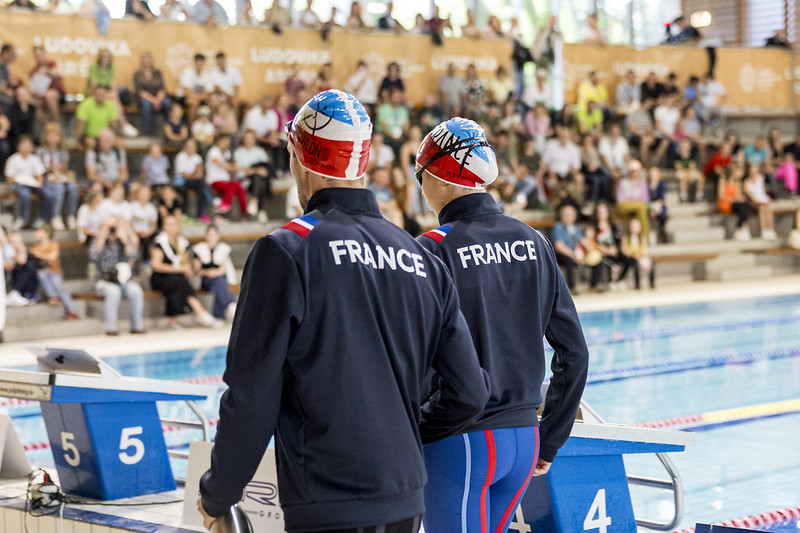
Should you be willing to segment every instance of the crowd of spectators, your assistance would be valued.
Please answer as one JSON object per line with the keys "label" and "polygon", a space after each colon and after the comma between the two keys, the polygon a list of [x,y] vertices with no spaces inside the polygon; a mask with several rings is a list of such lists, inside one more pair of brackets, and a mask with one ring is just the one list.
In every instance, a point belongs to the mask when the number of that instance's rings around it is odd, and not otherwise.
{"label": "crowd of spectators", "polygon": [[[662,173],[675,174],[681,202],[716,202],[720,212],[737,215],[736,239],[750,239],[748,218],[758,215],[762,238],[775,239],[771,199],[798,192],[799,139],[783,147],[775,130],[743,147],[731,133],[709,157],[708,133],[724,131],[725,90],[711,74],[658,77],[654,72],[640,80],[632,70],[617,87],[607,88],[593,71],[578,86],[577,101],[555,109],[549,78],[556,22],[553,16],[528,48],[523,46],[515,22],[505,29],[495,16],[480,30],[470,12],[462,35],[511,39],[515,46],[511,72],[502,66],[486,78],[472,65],[461,71],[452,63],[423,102],[413,107],[407,100],[400,65],[390,62],[382,79],[374,78],[364,61],[354,58],[350,77],[336,81],[331,64],[322,65],[314,81],[304,79],[295,64],[281,91],[248,103],[242,96],[242,76],[221,51],[212,57],[198,53],[176,87],[168,87],[150,52],[142,54],[133,80],[117,80],[112,53],[102,49],[89,70],[84,99],[77,108],[75,142],[82,151],[82,162],[70,164],[77,152],[66,150],[60,124],[64,87],[55,63],[36,47],[36,66],[28,77],[11,77],[9,69],[17,54],[11,43],[0,48],[0,164],[19,199],[13,230],[3,241],[5,264],[15,303],[35,301],[40,283],[48,303],[63,305],[67,319],[78,316],[62,284],[53,230],[76,229],[90,259],[90,275],[105,303],[105,330],[115,335],[121,298],[130,300],[133,333],[142,331],[143,282],[166,295],[168,326],[180,327],[175,317],[191,311],[201,325],[216,326],[231,313],[234,303],[226,282],[236,280],[229,249],[210,225],[202,248],[192,250],[181,234],[181,224],[228,218],[265,222],[274,179],[289,175],[284,127],[310,95],[332,88],[348,90],[364,103],[375,123],[367,181],[387,219],[417,235],[427,222],[428,208],[414,177],[414,156],[423,136],[448,117],[463,116],[481,123],[497,155],[500,175],[489,191],[507,213],[527,209],[554,210],[556,221],[551,235],[572,291],[585,272],[591,291],[622,287],[629,272],[637,289],[644,274],[652,287],[656,277],[648,247],[666,241],[669,209]],[[278,31],[292,24],[325,32],[339,26],[335,12],[323,23],[310,2],[293,20],[277,0],[263,15],[263,23]],[[226,24],[226,14],[214,0],[202,0],[190,9],[176,0],[163,5],[159,17],[184,17],[203,24]],[[151,143],[140,165],[130,169],[125,139],[140,134],[125,118],[124,103],[138,105],[141,131]],[[436,12],[407,31],[430,34],[437,40],[453,23]],[[350,31],[368,30],[359,3],[355,1],[344,26]],[[193,276],[216,298],[212,315],[196,297]],[[397,33],[406,31],[393,17],[390,2],[376,28]],[[142,0],[127,1],[128,14],[149,20],[156,17]],[[27,251],[18,231],[35,227],[38,251]],[[286,217],[301,214],[295,192],[287,192]],[[584,40],[602,41],[596,22],[590,18]],[[529,61],[536,62],[535,78],[525,83],[522,68]],[[33,196],[42,198],[35,211]]]}

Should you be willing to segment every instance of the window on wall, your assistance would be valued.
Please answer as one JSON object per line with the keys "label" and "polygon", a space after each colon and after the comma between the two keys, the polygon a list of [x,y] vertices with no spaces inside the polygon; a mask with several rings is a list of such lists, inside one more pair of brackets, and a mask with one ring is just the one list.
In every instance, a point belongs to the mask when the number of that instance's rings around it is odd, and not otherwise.
{"label": "window on wall", "polygon": [[754,1],[750,0],[747,4],[745,20],[745,39],[744,46],[764,46],[765,40],[774,35],[775,31],[785,27],[785,6],[783,1]]}

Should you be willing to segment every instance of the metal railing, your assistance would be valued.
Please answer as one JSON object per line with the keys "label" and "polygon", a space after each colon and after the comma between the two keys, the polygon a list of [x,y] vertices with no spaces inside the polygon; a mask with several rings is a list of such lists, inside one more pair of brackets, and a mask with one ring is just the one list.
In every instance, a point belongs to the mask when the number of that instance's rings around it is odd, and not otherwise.
{"label": "metal railing", "polygon": [[[162,425],[190,429],[198,429],[202,431],[203,435],[203,441],[211,442],[210,424],[209,420],[197,404],[194,401],[188,400],[185,402],[192,411],[198,420],[191,420],[163,418],[160,419]],[[180,450],[168,450],[169,457],[183,459],[189,459],[189,452]],[[177,482],[186,482],[185,478],[175,476]]]}
{"label": "metal railing", "polygon": [[[655,454],[669,475],[669,480],[641,476],[627,475],[629,485],[636,485],[672,491],[674,504],[674,515],[670,521],[665,522],[643,519],[635,519],[637,526],[660,531],[671,531],[679,524],[683,514],[683,494],[682,481],[676,468],[666,453],[661,452]],[[604,424],[604,419],[587,403],[582,400],[580,405],[579,418],[586,422]]]}

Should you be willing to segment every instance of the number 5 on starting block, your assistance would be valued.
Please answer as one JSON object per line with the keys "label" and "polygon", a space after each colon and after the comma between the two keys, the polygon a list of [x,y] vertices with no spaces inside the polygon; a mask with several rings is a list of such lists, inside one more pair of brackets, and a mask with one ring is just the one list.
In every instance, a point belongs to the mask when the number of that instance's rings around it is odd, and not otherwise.
{"label": "number 5 on starting block", "polygon": [[155,402],[129,402],[131,403],[42,404],[42,410],[62,488],[66,493],[103,500],[109,500],[176,489],[168,457],[162,429]]}

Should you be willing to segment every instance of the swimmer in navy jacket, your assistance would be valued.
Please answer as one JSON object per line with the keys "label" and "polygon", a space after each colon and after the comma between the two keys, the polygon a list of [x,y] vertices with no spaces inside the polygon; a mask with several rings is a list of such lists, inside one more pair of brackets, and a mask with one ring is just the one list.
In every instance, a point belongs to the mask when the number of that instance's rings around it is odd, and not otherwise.
{"label": "swimmer in navy jacket", "polygon": [[[484,191],[499,175],[495,155],[480,125],[457,117],[439,125],[423,141],[416,156],[416,174],[428,204],[438,216],[441,226],[418,237],[419,242],[440,258],[450,270],[459,292],[462,311],[470,328],[481,364],[490,376],[491,394],[484,412],[458,435],[424,446],[429,480],[425,493],[426,510],[423,519],[426,533],[506,532],[532,476],[545,474],[571,431],[587,377],[588,350],[572,298],[557,265],[552,244],[538,232],[522,222],[502,215],[491,195]],[[546,362],[543,344],[543,335],[555,350],[551,366],[553,371],[540,424],[537,417]]]}
{"label": "swimmer in navy jacket", "polygon": [[[425,468],[421,445],[453,435],[482,412],[488,398],[488,379],[479,364],[467,325],[459,309],[458,296],[448,270],[409,235],[382,217],[373,194],[364,188],[363,178],[369,153],[372,126],[362,105],[352,95],[328,90],[311,99],[288,126],[291,169],[305,213],[256,243],[246,264],[228,351],[224,378],[229,387],[220,400],[220,418],[209,471],[202,476],[200,508],[207,527],[240,499],[274,433],[281,504],[287,532],[319,531],[413,533],[418,530],[424,503]],[[440,378],[434,394],[429,394],[431,368]]]}

